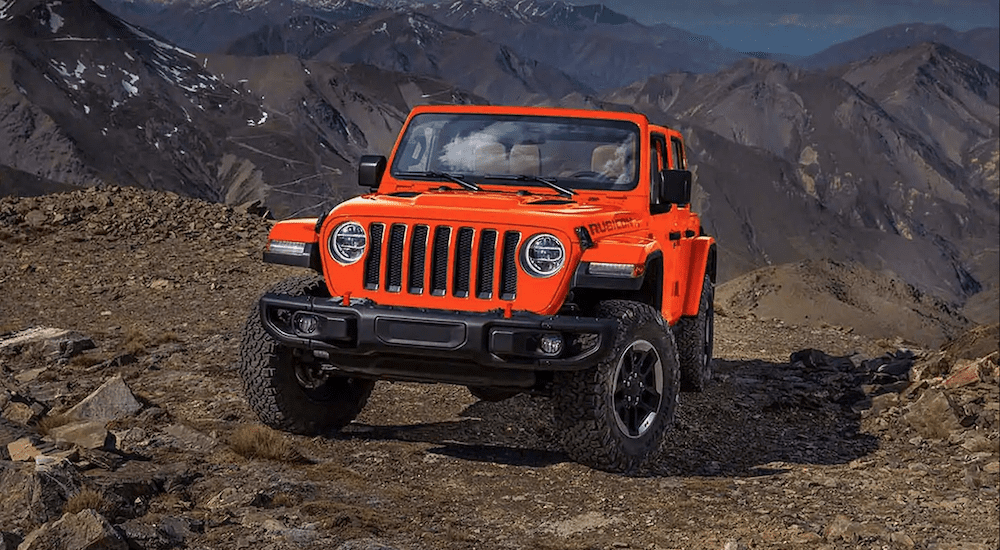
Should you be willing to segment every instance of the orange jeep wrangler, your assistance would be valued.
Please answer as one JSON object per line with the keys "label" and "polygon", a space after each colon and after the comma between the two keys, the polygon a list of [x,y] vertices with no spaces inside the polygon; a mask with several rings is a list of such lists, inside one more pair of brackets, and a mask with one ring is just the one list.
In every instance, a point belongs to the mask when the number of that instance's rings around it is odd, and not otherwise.
{"label": "orange jeep wrangler", "polygon": [[283,281],[264,294],[243,330],[239,368],[250,405],[267,425],[299,434],[319,434],[344,427],[361,411],[377,379],[462,384],[481,400],[500,400],[523,392],[551,396],[566,452],[576,461],[607,471],[633,472],[654,449],[673,420],[680,389],[702,390],[711,375],[716,247],[690,208],[691,173],[686,170],[682,134],[633,113],[494,106],[423,106],[410,112],[390,157],[362,156],[357,179],[370,192],[342,203],[318,219],[292,219],[274,225],[263,261],[311,268],[316,273]]}

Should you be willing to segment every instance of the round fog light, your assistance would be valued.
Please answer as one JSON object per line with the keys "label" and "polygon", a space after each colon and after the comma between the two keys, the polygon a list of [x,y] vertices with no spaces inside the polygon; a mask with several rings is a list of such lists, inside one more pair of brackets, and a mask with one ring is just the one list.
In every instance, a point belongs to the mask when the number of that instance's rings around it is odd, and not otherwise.
{"label": "round fog light", "polygon": [[303,334],[312,334],[316,332],[319,326],[319,321],[314,315],[296,315],[294,322],[296,332]]}
{"label": "round fog light", "polygon": [[559,334],[549,334],[542,336],[539,342],[539,350],[546,355],[555,356],[561,353],[564,344],[562,336]]}

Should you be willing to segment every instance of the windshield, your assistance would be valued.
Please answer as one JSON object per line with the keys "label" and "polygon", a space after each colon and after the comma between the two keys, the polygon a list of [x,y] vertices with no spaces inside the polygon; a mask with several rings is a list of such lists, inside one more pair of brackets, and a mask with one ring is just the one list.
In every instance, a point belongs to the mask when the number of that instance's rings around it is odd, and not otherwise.
{"label": "windshield", "polygon": [[636,186],[638,179],[638,126],[626,121],[531,116],[466,114],[425,114],[414,116],[405,133],[391,167],[392,176],[405,179],[439,178],[442,172],[471,182],[504,185],[544,185],[540,178],[570,189],[628,190]]}

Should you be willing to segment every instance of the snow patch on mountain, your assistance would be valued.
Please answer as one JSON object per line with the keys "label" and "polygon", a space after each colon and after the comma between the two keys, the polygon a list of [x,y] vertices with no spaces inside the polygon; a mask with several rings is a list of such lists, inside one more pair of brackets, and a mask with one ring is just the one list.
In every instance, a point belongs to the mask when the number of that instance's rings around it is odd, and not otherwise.
{"label": "snow patch on mountain", "polygon": [[55,7],[61,5],[61,2],[53,2],[46,6],[49,13],[49,23],[52,34],[58,32],[64,23],[64,19],[52,9]]}
{"label": "snow patch on mountain", "polygon": [[66,82],[67,86],[74,90],[79,90],[79,85],[84,84],[84,80],[82,79],[82,75],[86,68],[80,60],[77,66],[72,73],[67,69],[67,65],[63,62],[55,60],[49,60],[50,65],[63,79]]}
{"label": "snow patch on mountain", "polygon": [[0,20],[5,20],[10,18],[10,10],[13,5],[15,0],[0,0]]}
{"label": "snow patch on mountain", "polygon": [[156,39],[145,32],[140,28],[126,22],[126,24],[133,33],[137,36],[154,44],[155,47],[160,50],[168,50],[175,51],[190,58],[194,59],[195,55],[181,48]]}
{"label": "snow patch on mountain", "polygon": [[124,72],[130,78],[127,82],[124,78],[122,81],[122,86],[130,95],[134,97],[138,95],[139,91],[136,85],[139,79],[139,76],[128,72],[123,70],[123,74]]}
{"label": "snow patch on mountain", "polygon": [[247,121],[247,125],[251,127],[263,125],[267,120],[268,116],[268,112],[266,110],[262,110],[262,118],[257,121],[251,119]]}

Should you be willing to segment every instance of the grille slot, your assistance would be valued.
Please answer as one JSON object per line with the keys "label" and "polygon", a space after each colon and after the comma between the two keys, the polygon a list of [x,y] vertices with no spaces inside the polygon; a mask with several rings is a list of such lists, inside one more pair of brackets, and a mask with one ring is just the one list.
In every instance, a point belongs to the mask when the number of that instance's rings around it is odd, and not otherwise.
{"label": "grille slot", "polygon": [[462,227],[458,231],[455,255],[453,289],[452,291],[454,296],[464,298],[469,296],[471,270],[472,262],[472,254],[473,238],[475,233],[473,228],[468,227]]}
{"label": "grille slot", "polygon": [[503,300],[512,300],[516,297],[517,281],[517,248],[520,238],[520,234],[515,231],[507,231],[504,235],[502,263],[501,266],[500,297]]}
{"label": "grille slot", "polygon": [[451,228],[444,226],[438,226],[435,230],[432,260],[431,287],[431,294],[435,296],[445,296],[447,289],[448,264],[449,262],[448,254],[451,232]]}
{"label": "grille slot", "polygon": [[425,285],[425,271],[426,259],[427,239],[429,232],[429,227],[425,225],[418,225],[414,227],[410,250],[409,283],[408,292],[412,294],[423,294]]}
{"label": "grille slot", "polygon": [[496,252],[497,230],[488,229],[483,231],[481,235],[480,242],[477,265],[476,297],[480,299],[488,299],[492,298],[494,290],[494,268]]}
{"label": "grille slot", "polygon": [[368,255],[365,261],[364,286],[366,290],[376,290],[379,288],[382,245],[382,239],[385,225],[381,223],[373,223],[369,225],[370,247]]}
{"label": "grille slot", "polygon": [[390,292],[400,292],[402,289],[402,277],[404,244],[406,232],[406,226],[402,224],[393,224],[390,229],[386,274],[386,290]]}

